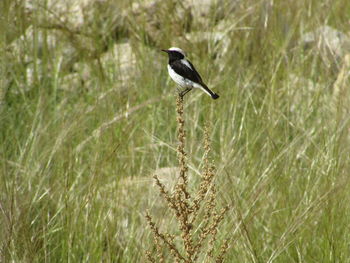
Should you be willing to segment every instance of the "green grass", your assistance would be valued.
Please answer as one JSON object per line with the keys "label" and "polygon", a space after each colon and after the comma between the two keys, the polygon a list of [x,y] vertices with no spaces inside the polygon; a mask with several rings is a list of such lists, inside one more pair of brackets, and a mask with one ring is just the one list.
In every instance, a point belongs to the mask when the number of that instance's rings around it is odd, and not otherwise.
{"label": "green grass", "polygon": [[[345,0],[325,1],[275,1],[269,10],[265,1],[242,1],[230,12],[224,10],[221,16],[235,26],[226,36],[231,40],[227,55],[215,60],[215,45],[209,42],[192,43],[181,38],[185,33],[185,22],[178,27],[166,12],[174,8],[167,2],[158,8],[154,18],[159,26],[158,35],[148,35],[147,27],[151,22],[144,19],[140,22],[133,17],[121,18],[119,14],[131,7],[128,1],[121,1],[113,8],[99,8],[92,21],[75,32],[68,22],[63,29],[56,26],[62,23],[52,18],[44,0],[35,2],[37,8],[31,15],[25,14],[24,1],[5,0],[0,3],[0,181],[0,262],[144,262],[144,249],[148,249],[153,239],[144,218],[146,209],[154,208],[159,214],[159,221],[165,228],[168,221],[161,216],[166,209],[162,204],[152,180],[153,171],[161,167],[177,166],[176,151],[175,86],[168,78],[166,70],[167,58],[158,50],[174,45],[184,48],[204,79],[222,97],[215,101],[195,90],[185,97],[185,111],[190,172],[195,181],[202,163],[201,140],[206,119],[212,124],[212,153],[218,172],[218,195],[222,203],[232,207],[221,229],[222,236],[234,237],[225,262],[350,262],[350,211],[350,186],[349,110],[335,111],[332,105],[333,95],[332,88],[342,63],[326,64],[315,47],[306,50],[299,42],[301,34],[323,25],[329,25],[343,32],[349,32],[350,2]],[[119,60],[100,63],[101,56],[117,43],[130,43],[136,58],[133,73],[127,82],[119,81]],[[213,10],[204,31],[215,32],[216,14]],[[77,78],[85,81],[68,82],[67,77],[74,67]],[[194,17],[191,30],[203,30]],[[308,79],[318,84],[312,89],[301,79]],[[56,34],[59,41],[50,42],[51,34]],[[299,76],[299,81],[293,82],[292,75]],[[102,127],[100,134],[93,132]]]}

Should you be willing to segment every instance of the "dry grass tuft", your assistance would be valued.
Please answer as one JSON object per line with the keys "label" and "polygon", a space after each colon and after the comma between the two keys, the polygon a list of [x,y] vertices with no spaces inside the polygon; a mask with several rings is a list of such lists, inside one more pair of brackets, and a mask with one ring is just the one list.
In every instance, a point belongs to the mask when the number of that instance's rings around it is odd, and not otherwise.
{"label": "dry grass tuft", "polygon": [[188,263],[197,262],[222,262],[229,246],[229,240],[227,239],[222,242],[221,246],[217,244],[218,236],[218,227],[225,217],[228,207],[218,209],[216,186],[214,181],[215,177],[215,167],[211,162],[209,158],[211,147],[208,127],[205,128],[203,148],[205,152],[203,157],[204,163],[204,167],[202,175],[197,191],[189,191],[188,169],[186,157],[185,146],[186,139],[183,103],[183,97],[178,95],[177,102],[177,109],[178,139],[179,143],[177,150],[179,165],[180,166],[179,179],[173,193],[167,190],[156,175],[153,175],[157,186],[162,197],[174,213],[179,230],[175,235],[166,232],[162,233],[154,221],[148,211],[145,217],[154,237],[153,245],[154,251],[146,251],[146,255],[148,262],[165,262],[166,255],[176,262],[184,262]]}

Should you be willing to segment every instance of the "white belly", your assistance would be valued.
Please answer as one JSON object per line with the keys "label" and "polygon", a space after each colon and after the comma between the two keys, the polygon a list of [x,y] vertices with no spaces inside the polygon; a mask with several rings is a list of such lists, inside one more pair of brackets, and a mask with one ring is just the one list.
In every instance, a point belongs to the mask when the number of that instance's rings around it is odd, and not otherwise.
{"label": "white belly", "polygon": [[171,65],[167,65],[168,71],[169,74],[172,79],[179,85],[183,88],[191,88],[195,87],[195,83],[187,79],[186,79],[175,72],[170,66]]}

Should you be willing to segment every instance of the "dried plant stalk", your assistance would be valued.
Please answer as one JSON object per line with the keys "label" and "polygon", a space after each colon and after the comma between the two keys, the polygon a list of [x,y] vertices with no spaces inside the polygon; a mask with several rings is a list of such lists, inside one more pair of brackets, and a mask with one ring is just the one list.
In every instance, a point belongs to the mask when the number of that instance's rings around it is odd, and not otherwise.
{"label": "dried plant stalk", "polygon": [[208,127],[205,128],[204,140],[203,144],[204,152],[204,168],[198,190],[194,194],[189,191],[188,169],[185,148],[186,137],[183,102],[183,97],[179,95],[176,102],[177,119],[178,129],[178,144],[177,151],[179,166],[179,177],[173,193],[166,189],[165,185],[161,183],[158,177],[154,175],[155,182],[158,187],[161,196],[166,202],[169,208],[174,212],[180,233],[176,235],[172,235],[168,233],[161,233],[159,229],[154,222],[150,214],[147,211],[146,219],[154,237],[153,241],[155,256],[148,251],[146,253],[147,262],[165,262],[164,249],[170,252],[172,262],[179,262],[190,263],[197,262],[206,255],[206,260],[213,262],[222,262],[227,251],[229,242],[227,240],[223,243],[217,256],[214,255],[215,249],[215,244],[217,240],[218,227],[224,218],[229,207],[226,207],[220,210],[217,209],[217,196],[216,187],[214,182],[215,174],[215,167],[211,163],[209,157],[211,146]]}

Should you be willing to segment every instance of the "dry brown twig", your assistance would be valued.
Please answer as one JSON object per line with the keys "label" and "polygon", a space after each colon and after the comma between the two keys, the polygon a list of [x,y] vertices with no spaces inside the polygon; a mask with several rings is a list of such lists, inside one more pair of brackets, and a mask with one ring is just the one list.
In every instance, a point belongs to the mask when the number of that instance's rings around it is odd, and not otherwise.
{"label": "dry brown twig", "polygon": [[172,235],[168,233],[162,233],[156,225],[151,215],[147,211],[146,220],[154,236],[153,246],[155,251],[153,255],[150,251],[146,251],[146,257],[149,262],[165,262],[166,255],[165,251],[168,250],[168,258],[175,262],[183,262],[188,263],[199,262],[205,258],[208,262],[223,262],[224,258],[229,246],[229,240],[224,240],[220,247],[216,257],[215,255],[218,227],[225,217],[228,208],[227,206],[218,211],[216,186],[214,181],[215,177],[215,167],[210,161],[209,156],[211,149],[210,137],[208,127],[205,128],[204,145],[204,169],[198,189],[195,193],[191,193],[189,189],[188,170],[185,147],[186,138],[183,102],[183,97],[178,96],[176,104],[178,131],[178,143],[177,152],[179,164],[179,178],[172,194],[165,186],[156,175],[153,175],[161,196],[166,202],[169,208],[174,212],[179,231],[178,235]]}

